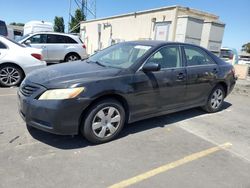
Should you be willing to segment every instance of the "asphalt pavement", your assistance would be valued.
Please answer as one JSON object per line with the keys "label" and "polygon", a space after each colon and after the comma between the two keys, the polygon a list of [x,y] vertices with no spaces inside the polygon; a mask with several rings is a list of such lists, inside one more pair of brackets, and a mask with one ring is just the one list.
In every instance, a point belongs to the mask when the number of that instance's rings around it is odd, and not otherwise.
{"label": "asphalt pavement", "polygon": [[0,187],[8,188],[23,187],[41,188],[48,187],[82,187],[92,188],[107,187],[147,187],[172,187],[223,188],[234,187],[249,188],[250,184],[250,97],[234,93],[227,98],[222,111],[214,114],[207,114],[197,108],[146,120],[127,125],[118,139],[102,145],[92,145],[80,136],[57,136],[34,129],[28,131],[17,110],[17,103],[16,88],[0,88]]}

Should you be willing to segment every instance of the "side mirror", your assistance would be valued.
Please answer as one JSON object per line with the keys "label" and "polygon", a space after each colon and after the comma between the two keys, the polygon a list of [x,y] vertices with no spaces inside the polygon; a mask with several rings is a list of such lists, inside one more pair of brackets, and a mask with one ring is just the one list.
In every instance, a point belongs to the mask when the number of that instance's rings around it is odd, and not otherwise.
{"label": "side mirror", "polygon": [[30,46],[31,42],[31,40],[27,39],[29,40],[27,40],[23,43],[28,46]]}
{"label": "side mirror", "polygon": [[161,68],[160,64],[156,63],[151,63],[149,64],[145,64],[142,69],[143,72],[155,72],[160,70]]}

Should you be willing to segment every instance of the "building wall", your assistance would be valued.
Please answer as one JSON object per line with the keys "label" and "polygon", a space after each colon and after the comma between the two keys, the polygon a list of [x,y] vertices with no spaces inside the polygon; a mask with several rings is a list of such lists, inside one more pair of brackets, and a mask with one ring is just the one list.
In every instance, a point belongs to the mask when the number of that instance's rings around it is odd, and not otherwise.
{"label": "building wall", "polygon": [[[193,34],[198,32],[198,36],[197,43],[200,43],[199,39],[201,38],[202,31],[202,27],[198,24],[189,20],[184,25],[185,32],[184,34],[182,28],[178,28],[178,17],[185,15],[199,17],[200,19],[212,21],[218,19],[218,17],[214,15],[191,9],[190,9],[177,6],[173,7],[165,8],[143,12],[139,12],[132,14],[124,15],[102,19],[83,22],[81,24],[81,32],[82,40],[86,43],[88,54],[93,54],[96,50],[101,49],[108,47],[111,43],[110,39],[112,38],[116,41],[147,40],[155,40],[155,27],[156,23],[166,22],[170,23],[168,38],[167,40],[171,41],[175,41],[190,42],[186,40],[186,32],[189,32],[190,38],[194,38],[197,36]],[[108,27],[104,28],[104,25],[110,25],[113,27]],[[101,43],[98,42],[99,36]],[[98,32],[98,24],[100,29]],[[184,37],[183,41],[180,39]]]}
{"label": "building wall", "polygon": [[160,12],[156,12],[148,14],[136,14],[124,17],[113,18],[111,19],[106,19],[98,21],[82,23],[81,26],[81,32],[85,32],[83,30],[84,27],[86,33],[83,40],[86,44],[89,54],[93,53],[94,51],[98,49],[98,24],[101,24],[101,48],[108,47],[110,43],[111,33],[111,28],[104,28],[103,24],[110,24],[112,27],[112,39],[119,40],[126,40],[124,41],[133,40],[154,39],[154,24],[151,19],[156,19],[156,22],[171,22],[169,30],[169,39],[167,40],[172,40],[173,32],[172,22],[174,19],[175,13],[174,9],[170,9],[172,10],[168,10]]}

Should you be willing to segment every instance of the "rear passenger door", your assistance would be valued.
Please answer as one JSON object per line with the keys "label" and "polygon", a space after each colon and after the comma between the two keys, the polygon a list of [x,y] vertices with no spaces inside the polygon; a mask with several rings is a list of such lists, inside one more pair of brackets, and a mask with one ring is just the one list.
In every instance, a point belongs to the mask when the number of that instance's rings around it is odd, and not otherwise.
{"label": "rear passenger door", "polygon": [[64,46],[66,42],[65,40],[66,40],[64,36],[60,35],[50,34],[48,34],[47,41],[47,45],[48,54],[48,58],[50,62],[58,62],[64,60],[66,54],[65,53],[65,48]]}
{"label": "rear passenger door", "polygon": [[187,69],[187,93],[186,98],[187,104],[192,105],[194,105],[204,103],[214,84],[217,77],[218,71],[218,66],[208,55],[205,51],[198,47],[185,45],[183,48],[185,56]]}
{"label": "rear passenger door", "polygon": [[4,57],[7,53],[8,48],[7,47],[5,44],[0,41],[0,61],[3,57],[4,59]]}

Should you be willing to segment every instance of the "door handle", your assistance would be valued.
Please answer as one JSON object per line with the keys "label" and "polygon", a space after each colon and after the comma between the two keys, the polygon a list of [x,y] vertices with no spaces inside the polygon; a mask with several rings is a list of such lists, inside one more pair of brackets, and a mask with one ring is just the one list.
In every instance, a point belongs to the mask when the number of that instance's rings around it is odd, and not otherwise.
{"label": "door handle", "polygon": [[177,76],[178,81],[179,80],[183,80],[185,78],[185,74],[183,73],[179,73]]}

